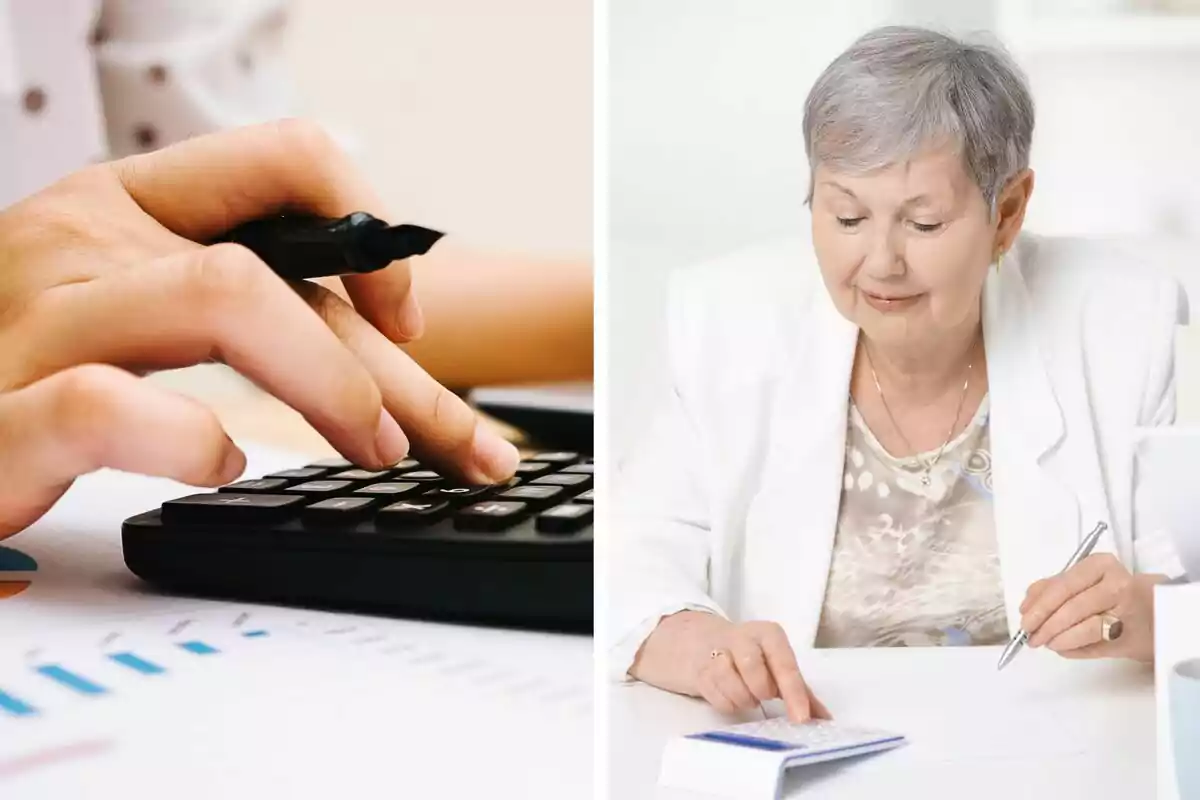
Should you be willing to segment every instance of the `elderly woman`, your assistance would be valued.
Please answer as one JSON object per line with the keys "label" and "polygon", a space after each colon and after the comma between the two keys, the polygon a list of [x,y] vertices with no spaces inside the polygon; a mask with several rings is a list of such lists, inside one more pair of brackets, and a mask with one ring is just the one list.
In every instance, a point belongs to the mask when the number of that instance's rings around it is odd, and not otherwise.
{"label": "elderly woman", "polygon": [[[1036,239],[1020,232],[1035,181],[1028,164],[1035,115],[1030,92],[1005,52],[921,29],[885,28],[866,34],[828,66],[807,97],[803,128],[811,173],[811,243],[758,249],[679,277],[669,315],[671,395],[659,420],[621,476],[614,522],[611,660],[618,675],[705,699],[721,710],[747,709],[778,696],[796,721],[827,714],[799,669],[794,648],[1003,644],[1018,630],[1062,656],[1152,658],[1152,586],[1181,572],[1170,544],[1134,530],[1130,444],[1136,427],[1171,424],[1174,416],[1174,331],[1184,304],[1176,283],[1116,258],[1101,246]],[[1083,537],[1102,521],[1109,527],[1092,555],[1057,577]]]}

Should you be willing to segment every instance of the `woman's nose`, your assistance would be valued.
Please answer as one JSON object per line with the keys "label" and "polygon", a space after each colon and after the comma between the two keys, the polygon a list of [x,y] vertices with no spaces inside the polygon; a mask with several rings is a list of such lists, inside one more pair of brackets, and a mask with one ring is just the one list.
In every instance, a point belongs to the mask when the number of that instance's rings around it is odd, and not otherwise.
{"label": "woman's nose", "polygon": [[863,264],[863,271],[872,277],[880,280],[901,275],[907,270],[900,248],[896,247],[890,235],[885,232],[872,237]]}

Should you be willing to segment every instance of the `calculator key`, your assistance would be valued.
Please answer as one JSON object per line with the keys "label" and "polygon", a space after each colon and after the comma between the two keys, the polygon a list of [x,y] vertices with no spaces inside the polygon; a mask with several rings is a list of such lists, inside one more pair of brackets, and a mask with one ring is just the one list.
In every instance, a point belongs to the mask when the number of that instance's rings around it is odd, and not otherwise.
{"label": "calculator key", "polygon": [[345,524],[353,524],[365,518],[371,509],[377,502],[375,498],[367,497],[335,497],[320,501],[305,508],[302,513],[302,519],[308,524],[327,526],[335,526]]}
{"label": "calculator key", "polygon": [[594,474],[594,464],[590,462],[574,464],[564,468],[559,472],[566,474],[586,474],[590,475]]}
{"label": "calculator key", "polygon": [[424,487],[420,482],[384,482],[365,486],[358,489],[354,494],[376,495],[398,497],[413,494]]}
{"label": "calculator key", "polygon": [[305,497],[297,495],[208,493],[189,496],[165,502],[162,506],[162,518],[165,523],[176,524],[220,523],[229,524],[271,523],[288,518],[305,503]]}
{"label": "calculator key", "polygon": [[313,468],[334,469],[343,470],[353,468],[357,466],[343,458],[328,458],[311,463],[307,466]]}
{"label": "calculator key", "polygon": [[520,521],[527,513],[529,509],[526,503],[513,501],[486,501],[463,508],[455,518],[455,527],[461,530],[474,531],[498,531],[510,527]]}
{"label": "calculator key", "polygon": [[288,486],[289,482],[283,479],[264,478],[260,479],[242,481],[218,488],[218,492],[241,493],[275,493]]}
{"label": "calculator key", "polygon": [[594,503],[594,489],[589,489],[574,498],[573,502],[592,504]]}
{"label": "calculator key", "polygon": [[542,476],[530,482],[531,485],[553,485],[583,490],[591,487],[593,479],[593,475],[581,474],[554,473],[548,475]]}
{"label": "calculator key", "polygon": [[420,463],[418,460],[411,458],[406,458],[395,464],[390,467],[390,472],[397,473],[414,470],[420,467]]}
{"label": "calculator key", "polygon": [[474,502],[493,490],[495,487],[483,485],[483,486],[460,487],[452,486],[442,486],[430,489],[422,494],[426,497],[442,499],[447,501],[460,503],[468,501]]}
{"label": "calculator key", "polygon": [[387,470],[379,471],[371,471],[359,469],[353,469],[334,474],[330,476],[331,479],[352,481],[377,481],[385,478],[391,473]]}
{"label": "calculator key", "polygon": [[264,477],[269,478],[276,478],[290,480],[311,480],[323,477],[330,471],[328,468],[306,467],[295,469],[285,470],[269,474]]}
{"label": "calculator key", "polygon": [[591,524],[594,516],[593,506],[580,504],[567,504],[554,507],[539,514],[535,524],[537,530],[543,533],[552,534],[575,533]]}
{"label": "calculator key", "polygon": [[543,507],[551,504],[562,498],[564,491],[563,487],[544,485],[524,485],[509,489],[497,495],[495,499],[503,501],[512,500],[526,502],[535,507]]}
{"label": "calculator key", "polygon": [[376,524],[385,527],[399,527],[425,525],[431,524],[445,516],[449,509],[449,503],[429,499],[427,500],[407,500],[398,502],[380,509],[376,517]]}
{"label": "calculator key", "polygon": [[316,480],[288,487],[285,491],[317,497],[324,497],[347,492],[353,485],[350,481],[338,480]]}
{"label": "calculator key", "polygon": [[397,476],[401,479],[407,481],[423,481],[428,482],[441,481],[442,477],[438,473],[428,470],[418,470],[405,472]]}
{"label": "calculator key", "polygon": [[557,451],[559,452],[547,452],[537,454],[531,457],[531,460],[539,462],[548,462],[552,464],[559,465],[570,464],[580,460],[580,454],[575,452]]}
{"label": "calculator key", "polygon": [[515,470],[515,475],[522,478],[528,478],[543,474],[552,470],[552,465],[546,462],[528,461],[520,461]]}

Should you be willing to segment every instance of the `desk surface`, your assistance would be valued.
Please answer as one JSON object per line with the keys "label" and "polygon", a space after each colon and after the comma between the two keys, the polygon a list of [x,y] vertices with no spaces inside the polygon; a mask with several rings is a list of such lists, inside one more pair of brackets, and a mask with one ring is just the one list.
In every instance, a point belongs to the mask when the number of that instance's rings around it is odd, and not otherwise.
{"label": "desk surface", "polygon": [[[1044,651],[1026,651],[1003,673],[995,672],[998,648],[813,651],[801,659],[810,684],[838,719],[906,734],[910,744],[897,751],[790,770],[783,796],[817,800],[920,796],[925,799],[1011,800],[1015,797],[1099,800],[1155,796],[1155,710],[1153,673],[1149,668],[1122,662],[1071,662]],[[625,685],[610,689],[610,797],[625,800],[698,800],[703,796],[656,787],[662,749],[670,737],[756,717],[724,718],[702,703],[641,685]],[[767,706],[773,717],[783,709]]]}

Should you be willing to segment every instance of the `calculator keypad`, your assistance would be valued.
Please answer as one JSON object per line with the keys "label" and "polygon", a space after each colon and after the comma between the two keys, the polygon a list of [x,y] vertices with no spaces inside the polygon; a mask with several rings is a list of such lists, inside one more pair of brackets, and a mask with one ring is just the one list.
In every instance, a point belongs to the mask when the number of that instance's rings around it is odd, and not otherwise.
{"label": "calculator keypad", "polygon": [[174,524],[211,524],[260,525],[298,524],[314,530],[359,530],[380,535],[417,534],[445,520],[450,527],[437,529],[493,538],[510,530],[524,530],[524,539],[560,540],[573,537],[589,528],[593,522],[592,461],[570,452],[551,452],[522,462],[515,477],[505,484],[486,486],[461,485],[409,458],[389,470],[363,470],[340,459],[328,459],[295,469],[279,471],[263,478],[239,481],[209,494],[193,495],[163,504],[163,520]]}

